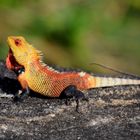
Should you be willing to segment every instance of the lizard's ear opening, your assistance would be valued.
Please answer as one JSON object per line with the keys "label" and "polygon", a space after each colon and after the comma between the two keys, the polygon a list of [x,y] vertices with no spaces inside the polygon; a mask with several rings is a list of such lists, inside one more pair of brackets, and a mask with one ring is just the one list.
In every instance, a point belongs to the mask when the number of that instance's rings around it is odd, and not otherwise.
{"label": "lizard's ear opening", "polygon": [[19,39],[15,39],[14,42],[15,40],[15,45],[19,47],[20,45],[21,47],[22,41]]}

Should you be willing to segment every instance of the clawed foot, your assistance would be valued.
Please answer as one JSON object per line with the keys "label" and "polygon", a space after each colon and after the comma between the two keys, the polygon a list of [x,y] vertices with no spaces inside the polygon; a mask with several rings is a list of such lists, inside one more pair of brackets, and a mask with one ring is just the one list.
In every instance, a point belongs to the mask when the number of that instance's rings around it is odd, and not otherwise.
{"label": "clawed foot", "polygon": [[69,103],[70,98],[73,98],[74,96],[76,103],[76,111],[79,112],[79,100],[83,100],[88,101],[88,98],[86,98],[83,92],[77,89],[77,87],[73,85],[69,85],[71,86],[66,87],[62,93],[64,97],[65,95],[66,101],[67,106]]}
{"label": "clawed foot", "polygon": [[23,101],[27,96],[28,98],[28,96],[30,92],[30,91],[28,87],[27,88],[21,91],[20,89],[18,92],[19,93],[16,93],[13,99],[14,102],[19,102]]}

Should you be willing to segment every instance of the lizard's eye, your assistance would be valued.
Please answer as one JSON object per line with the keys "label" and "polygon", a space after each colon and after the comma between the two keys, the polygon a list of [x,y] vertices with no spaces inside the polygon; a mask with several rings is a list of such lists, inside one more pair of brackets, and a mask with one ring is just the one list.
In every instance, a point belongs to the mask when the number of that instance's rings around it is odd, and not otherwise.
{"label": "lizard's eye", "polygon": [[21,40],[19,39],[15,39],[15,44],[16,46],[20,46],[21,44]]}

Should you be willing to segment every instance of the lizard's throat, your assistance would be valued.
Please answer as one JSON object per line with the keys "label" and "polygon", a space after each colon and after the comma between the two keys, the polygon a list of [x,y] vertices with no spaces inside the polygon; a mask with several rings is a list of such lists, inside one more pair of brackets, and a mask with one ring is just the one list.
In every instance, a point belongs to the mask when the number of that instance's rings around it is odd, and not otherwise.
{"label": "lizard's throat", "polygon": [[18,63],[13,55],[13,53],[11,49],[9,49],[9,51],[8,55],[6,59],[6,65],[8,69],[13,70],[20,70],[18,69],[23,68],[23,66]]}

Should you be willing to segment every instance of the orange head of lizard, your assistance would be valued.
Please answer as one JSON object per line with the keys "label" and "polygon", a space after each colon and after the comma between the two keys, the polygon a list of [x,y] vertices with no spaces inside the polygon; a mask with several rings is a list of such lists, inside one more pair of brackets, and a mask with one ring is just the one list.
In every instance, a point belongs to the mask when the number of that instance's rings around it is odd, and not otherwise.
{"label": "orange head of lizard", "polygon": [[12,68],[18,67],[16,68],[27,65],[30,61],[40,59],[39,56],[39,55],[36,49],[29,44],[24,38],[25,37],[19,36],[9,36],[8,39],[9,51],[8,55],[6,59],[6,64],[9,69],[14,69]]}

